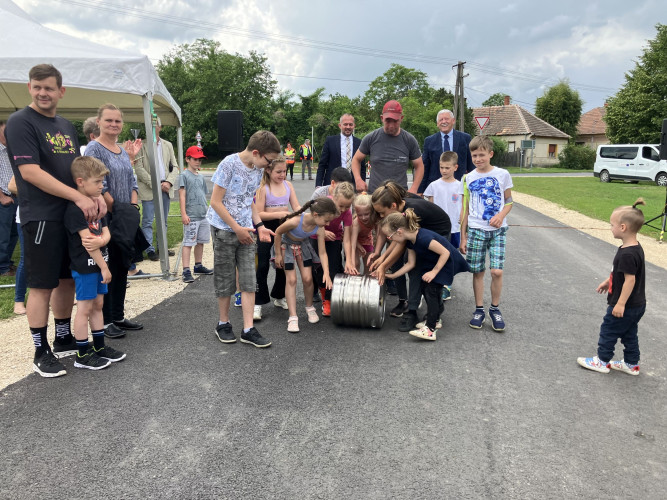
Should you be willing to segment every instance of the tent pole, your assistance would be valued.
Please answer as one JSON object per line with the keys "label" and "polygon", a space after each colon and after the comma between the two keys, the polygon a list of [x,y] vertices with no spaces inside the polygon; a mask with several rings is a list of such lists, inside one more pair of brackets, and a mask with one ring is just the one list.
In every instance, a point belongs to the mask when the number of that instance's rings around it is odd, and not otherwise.
{"label": "tent pole", "polygon": [[146,150],[149,162],[150,168],[156,226],[157,240],[160,251],[159,255],[160,259],[162,275],[166,280],[169,276],[169,260],[167,240],[165,229],[165,223],[167,214],[164,214],[162,201],[161,180],[157,174],[156,162],[157,156],[157,146],[154,126],[157,118],[152,109],[152,93],[149,92],[142,97],[144,113],[144,120],[146,132]]}
{"label": "tent pole", "polygon": [[177,129],[177,146],[179,167],[180,173],[183,173],[184,167],[184,161],[183,157],[184,153],[183,148],[183,136],[182,125],[179,125]]}

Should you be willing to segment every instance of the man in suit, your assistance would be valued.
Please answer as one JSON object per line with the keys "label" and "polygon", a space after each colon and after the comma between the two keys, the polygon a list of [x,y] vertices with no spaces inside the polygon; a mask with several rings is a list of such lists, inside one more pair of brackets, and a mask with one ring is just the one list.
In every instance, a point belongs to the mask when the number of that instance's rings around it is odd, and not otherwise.
{"label": "man in suit", "polygon": [[441,154],[445,151],[452,151],[458,153],[458,168],[455,172],[455,178],[460,181],[462,176],[475,168],[472,161],[469,145],[472,137],[468,134],[454,130],[455,118],[450,110],[444,109],[438,112],[436,120],[439,132],[427,137],[424,142],[422,157],[424,166],[424,176],[419,188],[418,192],[423,193],[430,183],[440,178],[439,161]]}
{"label": "man in suit", "polygon": [[[321,156],[316,175],[316,187],[329,185],[331,182],[331,174],[333,170],[338,167],[342,167],[350,171],[352,158],[359,147],[361,139],[354,137],[355,120],[352,114],[345,114],[341,115],[338,126],[341,132],[339,135],[332,136],[328,136],[325,141],[322,151]],[[361,169],[361,176],[365,181],[366,173],[366,165],[364,160]]]}
{"label": "man in suit", "polygon": [[[152,226],[155,215],[155,209],[153,197],[151,172],[146,150],[144,145],[134,165],[139,189],[138,193],[142,206],[142,214],[141,227],[145,237],[150,245],[146,251],[148,258],[156,262],[159,258],[156,249],[153,245],[153,231]],[[157,141],[157,173],[161,182],[161,191],[164,214],[165,232],[170,203],[170,198],[173,197],[174,189],[179,177],[179,169],[172,143],[159,137],[162,126],[158,116],[155,130]],[[169,256],[173,255],[173,251],[169,251]]]}

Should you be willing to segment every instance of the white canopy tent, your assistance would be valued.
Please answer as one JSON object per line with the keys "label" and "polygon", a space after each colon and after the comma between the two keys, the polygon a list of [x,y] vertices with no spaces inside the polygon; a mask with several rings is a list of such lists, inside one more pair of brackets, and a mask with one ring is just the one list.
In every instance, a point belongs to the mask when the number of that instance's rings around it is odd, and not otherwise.
{"label": "white canopy tent", "polygon": [[[116,105],[123,111],[125,121],[145,123],[147,138],[154,138],[155,113],[159,116],[163,125],[172,125],[178,127],[178,156],[181,169],[183,165],[181,110],[167,90],[147,56],[108,47],[77,38],[46,28],[41,25],[10,0],[0,0],[0,31],[3,35],[3,42],[0,46],[0,119],[6,120],[10,114],[31,103],[27,87],[29,69],[40,63],[53,64],[63,74],[63,85],[66,89],[65,97],[58,103],[58,114],[69,119],[85,119],[96,114],[98,107],[108,101]],[[151,167],[154,199],[160,199],[161,193],[155,166],[156,142],[148,140],[147,151]],[[157,230],[160,248],[167,248],[163,221],[167,215],[162,213],[162,203],[156,203]],[[168,252],[161,252],[162,273],[166,276],[169,270]]]}

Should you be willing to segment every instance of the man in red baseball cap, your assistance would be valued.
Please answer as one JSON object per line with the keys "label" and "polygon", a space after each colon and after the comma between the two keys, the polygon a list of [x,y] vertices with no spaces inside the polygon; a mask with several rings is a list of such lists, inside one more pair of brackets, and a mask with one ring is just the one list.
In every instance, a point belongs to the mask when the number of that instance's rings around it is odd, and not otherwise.
{"label": "man in red baseball cap", "polygon": [[[401,128],[403,113],[401,104],[397,101],[391,100],[384,105],[381,117],[383,126],[369,133],[363,138],[359,147],[353,158],[351,167],[357,190],[372,192],[386,180],[393,180],[407,189],[407,172],[411,161],[414,173],[412,185],[408,191],[416,194],[422,180],[424,169],[419,146],[414,136]],[[368,186],[360,176],[361,162],[369,154],[372,167]]]}

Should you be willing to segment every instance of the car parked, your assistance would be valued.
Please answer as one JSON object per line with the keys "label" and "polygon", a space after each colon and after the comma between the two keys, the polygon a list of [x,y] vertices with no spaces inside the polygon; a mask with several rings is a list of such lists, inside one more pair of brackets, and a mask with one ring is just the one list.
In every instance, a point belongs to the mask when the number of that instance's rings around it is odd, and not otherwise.
{"label": "car parked", "polygon": [[659,186],[667,186],[667,160],[659,160],[659,145],[653,144],[619,144],[617,145],[604,145],[598,146],[594,168],[594,176],[599,178],[601,182],[610,182],[614,180],[638,181],[643,180],[653,181]]}

